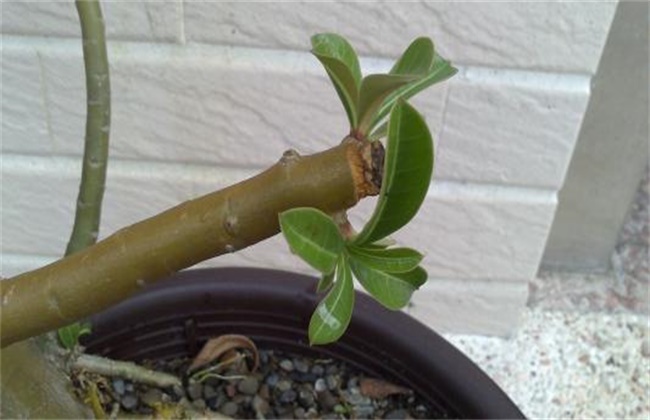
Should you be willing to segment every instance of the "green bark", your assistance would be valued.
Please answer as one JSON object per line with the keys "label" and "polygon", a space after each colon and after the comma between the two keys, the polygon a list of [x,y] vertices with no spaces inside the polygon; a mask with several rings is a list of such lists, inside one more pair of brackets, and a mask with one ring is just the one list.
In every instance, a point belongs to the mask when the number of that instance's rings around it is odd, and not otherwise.
{"label": "green bark", "polygon": [[64,371],[61,361],[55,350],[55,344],[45,337],[40,337],[14,344],[1,350],[0,355],[1,372],[0,377],[1,382],[0,403],[2,418],[89,418],[91,414],[88,409],[79,402],[71,391],[72,385]]}
{"label": "green bark", "polygon": [[98,0],[77,0],[76,5],[80,20],[83,40],[83,51],[85,67],[87,100],[87,114],[82,174],[73,229],[65,254],[70,255],[96,242],[99,226],[106,174],[109,142],[110,118],[110,88],[109,71],[105,39],[105,28],[100,6]]}
{"label": "green bark", "polygon": [[379,144],[348,138],[338,146],[315,155],[300,157],[293,153],[286,154],[278,163],[253,178],[227,188],[181,204],[160,214],[123,229],[96,244],[42,268],[0,282],[0,293],[2,297],[1,338],[2,346],[69,324],[117,303],[147,284],[202,261],[224,253],[236,251],[279,233],[278,213],[296,207],[315,207],[331,214],[351,207],[362,197],[378,193],[377,174],[381,169],[374,166],[370,150]]}

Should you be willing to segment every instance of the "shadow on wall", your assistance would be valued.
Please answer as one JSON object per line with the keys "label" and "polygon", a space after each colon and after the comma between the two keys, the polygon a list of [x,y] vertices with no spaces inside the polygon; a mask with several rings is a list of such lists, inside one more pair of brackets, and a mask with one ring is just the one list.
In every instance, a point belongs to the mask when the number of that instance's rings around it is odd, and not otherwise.
{"label": "shadow on wall", "polygon": [[630,300],[630,303],[636,306],[640,305],[640,309],[648,312],[648,298],[650,290],[650,263],[649,259],[650,231],[650,165],[646,170],[645,175],[639,186],[623,226],[620,232],[616,247],[612,256],[612,266],[622,295]]}

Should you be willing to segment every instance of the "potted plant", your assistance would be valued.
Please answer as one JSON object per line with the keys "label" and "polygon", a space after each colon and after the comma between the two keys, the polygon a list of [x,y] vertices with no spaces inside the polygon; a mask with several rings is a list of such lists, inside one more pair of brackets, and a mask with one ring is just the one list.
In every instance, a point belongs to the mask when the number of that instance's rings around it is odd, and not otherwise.
{"label": "potted plant", "polygon": [[[74,228],[65,258],[46,266],[1,282],[3,363],[18,365],[20,358],[31,353],[24,340],[58,328],[60,343],[74,350],[80,337],[94,329],[84,341],[90,351],[112,357],[139,361],[195,352],[212,336],[238,331],[260,342],[288,350],[342,358],[368,372],[404,383],[441,408],[440,416],[495,417],[520,417],[518,410],[483,373],[434,333],[395,310],[405,307],[412,293],[426,281],[427,274],[419,265],[423,256],[414,249],[394,246],[388,236],[409,222],[417,212],[427,191],[433,170],[433,142],[423,117],[405,100],[428,87],[453,75],[456,70],[435,52],[432,41],[419,37],[407,48],[388,74],[362,75],[356,54],[346,39],[334,34],[317,34],[312,39],[313,53],[325,68],[341,100],[350,124],[350,132],[333,148],[308,157],[288,150],[275,165],[251,179],[185,203],[124,229],[96,243],[107,157],[110,116],[110,87],[102,16],[98,1],[76,1],[81,20],[88,90],[88,113],[83,173]],[[318,282],[287,273],[253,270],[212,270],[173,274],[208,258],[238,250],[281,232],[293,252],[321,274]],[[366,196],[379,195],[377,206],[368,223],[357,233],[349,223],[345,211]],[[3,383],[3,397],[17,408],[26,394],[14,391],[22,385]],[[357,279],[370,296],[354,293],[353,279]],[[79,367],[84,358],[73,351],[69,364]],[[90,393],[90,406],[97,406]]]}

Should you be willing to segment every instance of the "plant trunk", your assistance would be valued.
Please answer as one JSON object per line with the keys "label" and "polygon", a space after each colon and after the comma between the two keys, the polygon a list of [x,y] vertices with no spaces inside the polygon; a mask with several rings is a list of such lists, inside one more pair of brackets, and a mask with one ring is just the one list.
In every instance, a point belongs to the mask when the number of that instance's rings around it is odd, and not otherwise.
{"label": "plant trunk", "polygon": [[377,155],[383,153],[380,143],[347,138],[338,146],[314,155],[302,157],[293,151],[286,152],[279,162],[257,176],[227,188],[181,204],[160,214],[123,229],[94,245],[42,268],[0,282],[0,293],[2,297],[1,340],[2,347],[79,320],[119,302],[146,285],[177,271],[218,255],[242,249],[279,233],[278,213],[296,207],[315,207],[331,214],[350,208],[365,196],[378,194],[382,168],[378,166]]}
{"label": "plant trunk", "polygon": [[48,337],[44,336],[20,342],[0,350],[0,361],[2,368],[0,377],[1,383],[1,418],[91,418],[91,412],[71,393],[72,385],[64,371],[61,356],[56,353],[56,344]]}

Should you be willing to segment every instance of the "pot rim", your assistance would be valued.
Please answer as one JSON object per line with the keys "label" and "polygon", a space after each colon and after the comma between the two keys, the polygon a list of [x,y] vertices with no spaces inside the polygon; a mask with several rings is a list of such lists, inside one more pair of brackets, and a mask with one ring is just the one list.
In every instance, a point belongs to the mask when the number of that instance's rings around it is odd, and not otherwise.
{"label": "pot rim", "polygon": [[367,372],[408,386],[435,406],[444,403],[446,409],[458,417],[473,418],[524,418],[523,414],[491,378],[462,353],[437,333],[404,312],[388,310],[364,293],[355,290],[355,306],[351,323],[343,337],[337,343],[310,348],[307,341],[307,327],[313,311],[321,296],[315,293],[317,280],[309,276],[286,271],[258,268],[225,267],[196,269],[179,272],[155,284],[148,286],[136,295],[90,318],[94,332],[83,340],[88,352],[105,355],[113,358],[137,360],[159,356],[176,357],[181,354],[195,354],[207,338],[224,333],[242,333],[251,337],[262,349],[268,344],[280,349],[301,353],[316,353],[345,361]]}

